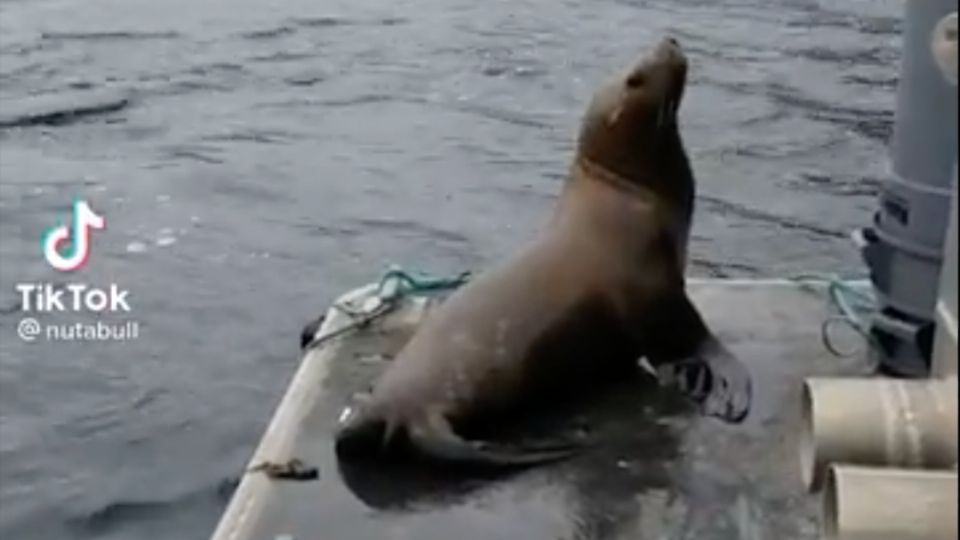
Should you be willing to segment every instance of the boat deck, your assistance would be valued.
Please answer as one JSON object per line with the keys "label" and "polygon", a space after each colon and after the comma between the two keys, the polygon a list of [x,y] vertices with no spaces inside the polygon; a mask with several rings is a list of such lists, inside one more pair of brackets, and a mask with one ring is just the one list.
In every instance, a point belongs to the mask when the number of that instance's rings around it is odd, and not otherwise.
{"label": "boat deck", "polygon": [[[339,467],[329,438],[337,417],[353,392],[364,390],[408,336],[430,304],[416,300],[364,330],[348,334],[307,353],[250,464],[296,458],[320,469],[319,480],[298,482],[269,479],[261,473],[246,473],[214,535],[214,540],[451,540],[670,540],[693,539],[726,540],[816,539],[818,498],[803,493],[797,462],[801,380],[807,375],[863,374],[862,354],[845,360],[829,354],[821,342],[821,324],[832,313],[823,288],[805,288],[788,281],[704,281],[690,281],[690,292],[714,331],[750,366],[754,379],[754,407],[744,424],[734,427],[694,415],[685,405],[648,380],[625,381],[596,398],[557,413],[551,422],[538,422],[530,431],[586,434],[596,444],[573,460],[498,478],[449,478],[435,471],[408,469],[376,470],[372,467]],[[319,333],[349,325],[349,317],[332,309]],[[856,333],[837,331],[844,347],[864,347]],[[368,289],[352,293],[352,300],[362,300]]]}

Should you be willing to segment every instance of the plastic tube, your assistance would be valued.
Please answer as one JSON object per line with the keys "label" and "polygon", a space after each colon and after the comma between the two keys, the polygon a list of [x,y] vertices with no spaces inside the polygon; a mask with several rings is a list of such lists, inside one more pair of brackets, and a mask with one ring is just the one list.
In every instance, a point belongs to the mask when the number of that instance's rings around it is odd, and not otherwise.
{"label": "plastic tube", "polygon": [[928,469],[953,467],[957,460],[957,417],[956,380],[921,380],[813,378],[805,380],[803,391],[803,424],[800,445],[800,458],[804,483],[811,492],[819,489],[828,466],[835,463]]}
{"label": "plastic tube", "polygon": [[958,532],[957,494],[958,484],[957,473],[953,471],[928,471],[869,468],[850,466],[834,466],[828,470],[822,509],[822,539],[827,540],[956,540]]}

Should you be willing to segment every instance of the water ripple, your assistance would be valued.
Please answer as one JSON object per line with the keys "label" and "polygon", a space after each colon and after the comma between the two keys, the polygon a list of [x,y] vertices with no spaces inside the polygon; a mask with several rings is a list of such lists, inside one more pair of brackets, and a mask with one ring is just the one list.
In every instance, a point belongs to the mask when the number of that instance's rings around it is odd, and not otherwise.
{"label": "water ripple", "polygon": [[173,161],[188,160],[210,165],[219,165],[225,163],[224,159],[215,155],[222,153],[221,149],[217,147],[208,145],[188,144],[183,144],[179,145],[171,145],[161,149],[164,162]]}
{"label": "water ripple", "polygon": [[696,271],[703,271],[707,276],[717,278],[745,277],[762,275],[760,269],[755,266],[744,263],[740,261],[735,262],[726,260],[722,261],[703,257],[699,257],[693,256],[689,261],[693,268],[695,273],[700,273]]}
{"label": "water ripple", "polygon": [[411,235],[423,239],[433,239],[450,244],[463,245],[471,244],[469,238],[462,234],[454,231],[441,229],[419,222],[401,219],[375,218],[355,218],[348,221],[353,227],[370,232],[386,232],[392,234],[398,233]]}
{"label": "water ripple", "polygon": [[829,238],[847,239],[848,235],[842,231],[806,222],[793,218],[779,215],[756,209],[718,197],[703,195],[699,195],[698,199],[708,211],[718,215],[731,215],[754,221],[772,224],[784,229],[793,230],[798,230]]}
{"label": "water ripple", "polygon": [[261,144],[281,144],[302,138],[291,131],[283,130],[275,130],[251,128],[230,131],[202,136],[200,140],[207,142],[223,143],[238,142],[251,142]]}
{"label": "water ripple", "polygon": [[867,138],[886,143],[892,133],[894,117],[894,112],[890,109],[871,109],[834,103],[802,95],[797,89],[776,83],[765,84],[766,95],[782,105],[799,109],[811,119],[824,121],[847,128]]}
{"label": "water ripple", "polygon": [[253,62],[271,63],[288,62],[295,62],[312,59],[316,57],[316,52],[310,51],[302,52],[283,50],[270,53],[251,56],[249,60]]}
{"label": "water ripple", "polygon": [[56,126],[69,124],[90,117],[104,115],[125,109],[131,102],[129,95],[124,92],[100,91],[98,92],[65,92],[31,97],[18,100],[5,101],[0,118],[0,128],[27,127],[45,125]]}
{"label": "water ripple", "polygon": [[363,25],[380,26],[395,26],[404,24],[410,21],[408,18],[395,16],[391,16],[375,18],[371,20],[353,19],[345,17],[329,16],[324,16],[320,17],[298,17],[289,19],[290,23],[306,28],[327,28],[343,26]]}
{"label": "water ripple", "polygon": [[553,127],[551,123],[534,118],[529,114],[522,113],[518,111],[466,101],[438,104],[443,108],[453,110],[488,119],[494,120],[521,127],[528,127],[540,129],[549,129]]}
{"label": "water ripple", "polygon": [[822,173],[802,172],[787,180],[786,185],[793,190],[830,194],[839,197],[868,197],[872,198],[878,196],[882,188],[883,182],[876,178],[858,176],[850,178],[845,178]]}
{"label": "water ripple", "polygon": [[788,50],[788,55],[815,61],[833,64],[844,64],[862,66],[886,66],[893,65],[899,56],[896,52],[887,47],[873,47],[858,49],[845,49],[833,47],[817,46],[811,48]]}
{"label": "water ripple", "polygon": [[778,82],[739,82],[711,81],[710,84],[733,93],[759,95],[765,96],[780,107],[796,111],[812,120],[821,121],[843,127],[864,137],[884,143],[889,139],[893,129],[894,113],[888,106],[884,108],[869,108],[850,105],[815,98],[805,95],[801,89]]}
{"label": "water ripple", "polygon": [[127,41],[156,40],[175,40],[184,37],[181,33],[174,31],[142,32],[143,31],[98,31],[96,32],[43,32],[41,35],[42,39],[57,41],[89,41],[104,42]]}
{"label": "water ripple", "polygon": [[71,527],[92,535],[105,535],[134,523],[147,521],[157,523],[173,517],[179,513],[198,504],[225,504],[239,483],[239,478],[225,478],[214,485],[201,489],[164,498],[136,500],[116,500],[86,513],[68,519],[68,523]]}
{"label": "water ripple", "polygon": [[242,38],[253,40],[261,40],[270,39],[287,36],[295,33],[296,29],[290,26],[283,25],[275,27],[259,30],[245,32],[241,34]]}

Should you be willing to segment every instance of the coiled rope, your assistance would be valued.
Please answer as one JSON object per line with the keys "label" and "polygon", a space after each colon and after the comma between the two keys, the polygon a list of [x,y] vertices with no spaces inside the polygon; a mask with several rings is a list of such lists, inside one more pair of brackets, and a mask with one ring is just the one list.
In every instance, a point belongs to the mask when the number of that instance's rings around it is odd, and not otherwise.
{"label": "coiled rope", "polygon": [[[350,317],[350,323],[313,339],[305,346],[304,350],[317,347],[337,337],[366,326],[390,313],[406,298],[428,296],[457,289],[470,280],[471,273],[466,271],[454,276],[437,276],[421,272],[412,272],[392,264],[379,280],[376,291],[359,309],[341,302],[334,304],[334,308]],[[868,344],[873,344],[875,339],[870,332],[871,322],[878,309],[878,303],[872,290],[855,287],[851,284],[861,280],[845,278],[834,274],[800,274],[789,279],[803,286],[826,286],[829,302],[837,313],[828,317],[821,325],[821,339],[825,348],[837,357],[846,358],[856,355],[858,351],[842,351],[836,346],[832,330],[835,325],[842,324],[851,328],[864,338]]]}
{"label": "coiled rope", "polygon": [[450,277],[436,276],[421,272],[410,272],[397,265],[391,265],[379,280],[376,291],[359,309],[342,302],[334,303],[333,308],[347,315],[352,320],[348,324],[319,336],[314,337],[304,348],[304,350],[312,349],[349,332],[362,328],[392,312],[405,298],[428,296],[454,290],[468,281],[471,276],[470,272],[464,272]]}
{"label": "coiled rope", "polygon": [[870,332],[871,322],[878,309],[878,302],[871,289],[863,290],[852,285],[857,280],[847,279],[837,275],[827,274],[800,274],[790,279],[802,285],[821,285],[826,284],[828,296],[831,306],[838,312],[828,317],[821,325],[821,339],[826,349],[837,357],[848,358],[856,355],[857,351],[842,351],[835,345],[831,330],[835,324],[843,324],[851,328],[863,337],[869,345],[874,345],[875,339]]}

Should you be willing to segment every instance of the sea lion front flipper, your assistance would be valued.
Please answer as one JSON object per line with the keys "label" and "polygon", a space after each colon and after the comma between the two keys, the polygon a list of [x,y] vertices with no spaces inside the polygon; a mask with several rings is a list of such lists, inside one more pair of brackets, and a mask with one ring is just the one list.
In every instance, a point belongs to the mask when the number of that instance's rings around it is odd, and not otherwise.
{"label": "sea lion front flipper", "polygon": [[649,356],[663,383],[676,388],[699,405],[703,413],[731,423],[741,423],[749,413],[752,401],[752,383],[750,374],[746,366],[712,335],[693,304],[685,294],[679,294],[672,299],[668,308],[658,311],[658,326],[652,334],[659,337]]}
{"label": "sea lion front flipper", "polygon": [[743,363],[727,350],[719,341],[711,337],[694,356],[679,361],[660,365],[658,372],[661,382],[673,386],[698,404],[704,414],[718,418],[731,423],[741,423],[750,412],[752,397],[752,384],[750,375]]}
{"label": "sea lion front flipper", "polygon": [[431,419],[408,426],[409,439],[414,448],[428,458],[459,465],[501,468],[533,466],[562,460],[570,457],[582,448],[578,445],[572,443],[536,448],[511,448],[504,445],[482,441],[469,441],[462,438],[453,431],[446,419],[438,415],[434,415]]}

